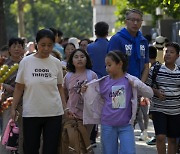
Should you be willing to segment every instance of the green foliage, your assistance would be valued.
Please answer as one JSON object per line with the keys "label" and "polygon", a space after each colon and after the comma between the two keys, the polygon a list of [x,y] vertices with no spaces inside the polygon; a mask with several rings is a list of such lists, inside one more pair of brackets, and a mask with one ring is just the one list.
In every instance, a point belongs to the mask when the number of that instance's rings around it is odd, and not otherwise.
{"label": "green foliage", "polygon": [[156,16],[156,8],[159,7],[163,10],[166,15],[169,16],[173,17],[175,19],[179,19],[180,17],[180,5],[179,0],[121,0],[121,1],[119,0],[117,4],[117,10],[116,14],[118,18],[117,25],[122,25],[124,20],[125,19],[121,16],[124,15],[126,9],[131,8],[135,8],[139,9],[144,12],[142,13],[152,14],[154,20],[154,24],[158,18],[161,18],[161,16]]}
{"label": "green foliage", "polygon": [[[64,37],[72,37],[72,36],[80,38],[91,37],[92,35],[92,14],[91,0],[22,0],[25,4],[23,10],[24,10],[25,26],[25,36],[30,40],[34,40],[35,35],[38,29],[45,28],[53,27],[59,29],[64,33]],[[16,36],[17,36],[17,4],[17,0],[11,1],[5,1],[6,5],[6,15],[7,29],[9,37]]]}

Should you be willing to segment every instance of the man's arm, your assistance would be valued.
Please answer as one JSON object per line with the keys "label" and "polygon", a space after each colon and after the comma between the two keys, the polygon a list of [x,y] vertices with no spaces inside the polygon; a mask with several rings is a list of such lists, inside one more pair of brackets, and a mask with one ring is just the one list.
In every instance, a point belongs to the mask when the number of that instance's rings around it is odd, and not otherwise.
{"label": "man's arm", "polygon": [[149,63],[145,63],[147,64],[144,64],[144,67],[142,75],[141,81],[145,83],[148,77],[149,71]]}

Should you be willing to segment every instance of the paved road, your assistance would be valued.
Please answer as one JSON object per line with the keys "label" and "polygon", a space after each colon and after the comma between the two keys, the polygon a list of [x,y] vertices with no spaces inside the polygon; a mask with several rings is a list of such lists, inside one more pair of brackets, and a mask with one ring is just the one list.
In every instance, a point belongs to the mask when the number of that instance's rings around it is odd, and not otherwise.
{"label": "paved road", "polygon": [[[151,146],[147,145],[144,141],[139,141],[140,130],[139,129],[138,125],[137,123],[135,130],[136,147],[136,154],[157,154],[156,148],[155,146]],[[98,137],[97,140],[97,147],[95,148],[94,149],[95,154],[102,154],[101,146],[100,141],[100,137]],[[151,136],[155,135],[154,134],[154,130],[152,125],[152,121],[150,121],[148,129],[148,134]],[[99,133],[100,135],[100,132]]]}
{"label": "paved road", "polygon": [[[136,147],[136,154],[157,154],[156,147],[157,146],[151,146],[147,145],[144,141],[139,141],[140,130],[139,129],[138,125],[137,123],[135,130]],[[102,154],[100,141],[100,137],[98,137],[97,140],[97,147],[95,148],[94,149],[95,154]],[[149,136],[154,136],[154,131],[152,123],[152,121],[150,121],[148,129],[148,132]]]}

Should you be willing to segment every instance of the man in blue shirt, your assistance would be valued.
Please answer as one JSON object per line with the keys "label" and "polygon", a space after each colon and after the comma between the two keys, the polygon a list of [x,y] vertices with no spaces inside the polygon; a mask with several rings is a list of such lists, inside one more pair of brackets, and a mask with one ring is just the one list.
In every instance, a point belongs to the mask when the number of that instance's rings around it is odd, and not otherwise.
{"label": "man in blue shirt", "polygon": [[98,78],[100,78],[106,75],[108,75],[107,74],[105,66],[105,57],[107,53],[108,45],[109,43],[107,39],[108,34],[109,26],[106,22],[99,22],[95,24],[95,34],[97,38],[95,41],[96,42],[90,43],[87,47],[87,51],[91,59],[93,65],[92,69],[98,76]]}
{"label": "man in blue shirt", "polygon": [[127,11],[125,17],[125,21],[126,27],[122,29],[113,36],[112,37],[109,44],[108,51],[117,50],[119,50],[123,52],[127,55],[128,59],[128,73],[137,77],[143,81],[144,82],[145,82],[148,76],[149,70],[149,61],[148,48],[148,44],[147,40],[143,37],[141,32],[139,30],[142,24],[142,19],[143,15],[141,11],[134,9],[132,9]]}
{"label": "man in blue shirt", "polygon": [[[107,39],[108,34],[109,26],[107,23],[102,21],[95,24],[95,34],[97,38],[95,41],[96,42],[90,43],[87,47],[87,51],[89,55],[93,65],[92,70],[97,74],[98,78],[100,78],[106,75],[108,75],[107,74],[105,66],[105,55],[106,57],[109,41]],[[93,130],[92,130],[90,139],[92,143],[92,145],[93,147],[95,143],[96,145],[96,138],[98,130],[98,126],[96,125],[94,125]]]}

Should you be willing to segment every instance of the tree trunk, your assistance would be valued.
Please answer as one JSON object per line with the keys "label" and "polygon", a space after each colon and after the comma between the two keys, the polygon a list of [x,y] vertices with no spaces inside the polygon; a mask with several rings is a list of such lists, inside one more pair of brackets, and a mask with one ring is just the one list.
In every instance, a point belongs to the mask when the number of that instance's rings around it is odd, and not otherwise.
{"label": "tree trunk", "polygon": [[23,12],[24,4],[22,1],[23,0],[18,0],[18,14],[17,18],[18,26],[18,37],[25,37],[25,32],[24,17],[24,10]]}
{"label": "tree trunk", "polygon": [[7,44],[7,38],[6,27],[5,16],[4,9],[3,0],[0,0],[0,47],[3,45]]}
{"label": "tree trunk", "polygon": [[37,35],[36,34],[38,30],[38,13],[35,7],[35,1],[34,0],[30,0],[31,10],[32,17],[33,21],[32,20],[33,24],[32,26],[33,34],[33,35]]}

